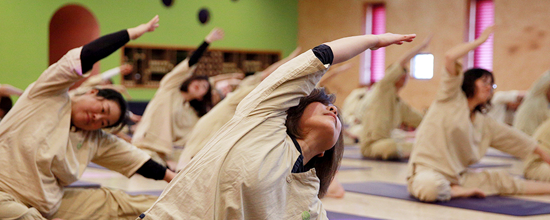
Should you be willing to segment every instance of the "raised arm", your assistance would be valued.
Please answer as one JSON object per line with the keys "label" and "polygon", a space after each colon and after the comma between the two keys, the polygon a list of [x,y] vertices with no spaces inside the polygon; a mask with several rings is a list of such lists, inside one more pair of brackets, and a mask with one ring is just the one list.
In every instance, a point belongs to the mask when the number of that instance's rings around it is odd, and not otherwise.
{"label": "raised arm", "polygon": [[199,60],[202,56],[210,44],[215,41],[223,39],[224,34],[223,30],[218,28],[214,28],[205,38],[199,47],[195,50],[191,56],[178,64],[167,74],[161,80],[159,89],[165,89],[169,90],[177,88],[178,89],[185,80],[192,76],[194,70],[194,66]]}
{"label": "raised arm", "polygon": [[131,40],[134,40],[138,38],[144,34],[145,33],[154,31],[159,26],[158,21],[159,23],[159,18],[157,14],[156,16],[149,21],[149,22],[136,26],[137,27],[127,29],[128,34]]}
{"label": "raised arm", "polygon": [[23,92],[23,90],[19,89],[8,84],[0,84],[0,96],[8,96],[15,95],[20,96]]}
{"label": "raised arm", "polygon": [[495,26],[491,26],[486,28],[483,32],[478,38],[473,41],[460,44],[452,48],[446,52],[445,57],[445,67],[448,73],[453,74],[457,74],[455,62],[458,59],[464,56],[470,51],[474,49],[486,41],[493,32]]}
{"label": "raised arm", "polygon": [[422,43],[416,46],[401,56],[398,60],[399,64],[403,67],[406,67],[409,62],[409,60],[413,58],[414,56],[427,47],[427,46],[430,42],[433,36],[433,34],[430,34]]}
{"label": "raised arm", "polygon": [[375,50],[379,48],[388,46],[394,44],[400,45],[404,42],[411,42],[416,36],[415,34],[403,35],[388,33],[380,35],[364,35],[348,37],[325,43],[327,45],[331,48],[334,56],[333,65],[346,61],[352,58],[368,49]]}
{"label": "raised arm", "polygon": [[328,65],[339,63],[347,60],[369,48],[377,48],[387,46],[394,44],[401,44],[405,41],[412,41],[416,35],[382,34],[384,35],[364,35],[344,38],[323,44],[305,52],[286,63],[282,65],[264,80],[246,97],[240,103],[235,114],[236,117],[240,116],[253,115],[257,117],[263,117],[267,115],[275,116],[273,115],[281,116],[291,107],[297,105],[301,97],[306,96],[311,92],[324,74]]}
{"label": "raised arm", "polygon": [[208,47],[210,43],[223,39],[224,35],[224,30],[219,28],[215,28],[205,37],[204,41],[199,47],[191,56],[189,62],[189,66],[192,66],[196,64],[202,56]]}
{"label": "raised arm", "polygon": [[80,56],[81,60],[82,68],[82,73],[87,72],[92,69],[94,63],[106,57],[114,52],[127,43],[130,39],[134,40],[138,38],[145,33],[148,32],[154,31],[158,24],[159,19],[157,15],[151,20],[147,23],[131,28],[103,36],[83,46]]}

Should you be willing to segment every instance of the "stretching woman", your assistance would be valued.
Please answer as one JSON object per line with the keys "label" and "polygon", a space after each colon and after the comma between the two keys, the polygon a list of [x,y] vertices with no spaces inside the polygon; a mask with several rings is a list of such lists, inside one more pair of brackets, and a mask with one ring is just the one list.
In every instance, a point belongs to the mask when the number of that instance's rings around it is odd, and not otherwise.
{"label": "stretching woman", "polygon": [[361,152],[364,157],[379,158],[383,160],[391,160],[408,158],[412,149],[412,143],[401,141],[391,138],[391,134],[393,130],[398,128],[402,124],[416,128],[420,123],[422,119],[422,115],[417,111],[412,108],[398,96],[399,91],[404,87],[408,79],[408,75],[406,69],[410,60],[418,53],[428,45],[431,39],[431,35],[424,42],[408,51],[395,63],[386,70],[386,74],[383,79],[376,83],[371,89],[366,97],[365,109],[361,119],[363,128],[359,138],[359,145],[361,148]]}
{"label": "stretching woman", "polygon": [[0,219],[39,219],[52,218],[75,219],[103,219],[134,218],[149,207],[157,199],[153,196],[131,196],[119,190],[113,190],[108,188],[86,189],[64,188],[80,178],[90,161],[130,177],[136,172],[148,178],[170,181],[176,174],[152,161],[146,153],[124,141],[102,131],[101,129],[117,126],[124,120],[126,113],[126,103],[120,94],[111,89],[93,89],[81,95],[71,97],[68,92],[70,86],[87,75],[94,63],[109,55],[128,42],[158,27],[158,15],[146,24],[104,36],[84,46],[71,50],[57,62],[44,71],[38,79],[28,87],[9,113],[0,123],[0,210]]}
{"label": "stretching woman", "polygon": [[176,160],[180,157],[174,157],[173,152],[174,146],[184,146],[188,135],[192,130],[197,121],[211,109],[211,87],[206,76],[194,76],[193,73],[199,60],[210,44],[215,41],[223,39],[224,34],[222,29],[214,28],[206,37],[204,41],[201,45],[190,57],[181,62],[162,78],[159,88],[152,99],[147,106],[132,138],[132,144],[148,152],[155,161],[166,166],[168,160]]}
{"label": "stretching woman", "polygon": [[367,35],[344,38],[321,45],[298,56],[280,67],[255,88],[238,106],[234,117],[218,131],[214,137],[177,176],[176,180],[167,187],[155,205],[140,217],[146,219],[326,219],[326,213],[319,199],[323,197],[337,169],[343,152],[342,130],[337,108],[332,103],[333,97],[326,95],[323,89],[315,89],[316,84],[324,74],[329,65],[343,62],[370,48],[377,48],[412,40],[415,35],[382,34],[384,35]]}
{"label": "stretching woman", "polygon": [[484,114],[493,92],[494,79],[491,72],[481,69],[470,69],[462,74],[461,67],[457,60],[487,40],[494,27],[489,27],[474,41],[461,44],[450,49],[445,56],[445,73],[442,77],[442,82],[440,90],[417,131],[416,140],[408,166],[408,192],[422,201],[445,201],[457,197],[484,196],[494,194],[537,194],[550,193],[550,184],[520,179],[512,176],[505,171],[492,171],[472,172],[467,170],[468,166],[478,162],[485,154],[490,146],[518,157],[524,158],[534,153],[538,154],[546,163],[550,163],[550,156],[537,146],[536,141],[523,133],[503,124],[499,123]]}

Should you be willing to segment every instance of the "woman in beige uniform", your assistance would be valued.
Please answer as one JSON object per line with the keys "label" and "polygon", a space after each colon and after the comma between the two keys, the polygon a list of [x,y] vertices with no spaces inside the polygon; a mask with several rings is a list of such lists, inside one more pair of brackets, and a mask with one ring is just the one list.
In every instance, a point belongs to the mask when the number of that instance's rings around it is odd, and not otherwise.
{"label": "woman in beige uniform", "polygon": [[238,104],[264,79],[268,76],[280,66],[298,55],[301,49],[299,46],[287,57],[271,65],[263,71],[255,73],[254,75],[244,78],[237,89],[229,94],[210,111],[197,122],[189,136],[188,140],[180,156],[176,170],[177,171],[182,170],[197,153],[201,150],[220,128],[232,118],[236,110]]}
{"label": "woman in beige uniform", "polygon": [[550,102],[550,71],[546,71],[536,82],[535,81],[527,93],[517,111],[513,122],[513,126],[517,129],[524,132],[529,135],[533,135],[538,126],[540,125],[549,118],[550,112],[549,108]]}
{"label": "woman in beige uniform", "polygon": [[412,149],[412,143],[395,140],[391,136],[392,131],[397,128],[403,123],[409,126],[416,127],[419,125],[423,116],[398,97],[398,93],[404,86],[408,78],[406,68],[410,60],[418,53],[427,46],[431,39],[431,35],[422,43],[406,53],[395,63],[386,70],[386,74],[383,79],[376,83],[371,89],[365,99],[365,107],[362,120],[361,118],[363,128],[359,137],[359,144],[363,157],[377,158],[388,160],[408,158]]}
{"label": "woman in beige uniform", "polygon": [[550,193],[550,184],[520,179],[512,176],[505,171],[488,171],[474,172],[467,170],[468,166],[478,162],[484,155],[490,146],[518,157],[524,158],[534,153],[540,156],[546,163],[550,163],[550,156],[538,147],[536,141],[523,133],[503,124],[497,122],[483,113],[491,97],[494,83],[493,76],[489,71],[481,69],[471,69],[462,74],[461,67],[457,60],[487,40],[494,27],[489,27],[474,41],[461,44],[450,49],[445,55],[445,73],[442,77],[442,83],[439,91],[417,131],[413,151],[408,166],[408,191],[415,197],[422,201],[445,201],[457,197],[484,196],[494,194],[537,194]]}
{"label": "woman in beige uniform", "polygon": [[174,181],[168,186],[153,207],[139,217],[145,219],[326,219],[326,214],[319,199],[324,195],[341,159],[343,148],[340,122],[337,109],[331,103],[331,98],[321,89],[315,89],[315,85],[326,71],[328,65],[345,61],[370,48],[377,48],[412,40],[414,35],[383,34],[358,36],[340,39],[309,50],[283,65],[258,85],[238,106],[234,117],[218,131],[215,136],[178,175]]}
{"label": "woman in beige uniform", "polygon": [[94,63],[114,52],[129,41],[155,29],[158,25],[158,15],[148,23],[107,35],[81,47],[71,50],[57,62],[44,71],[38,79],[28,87],[0,125],[0,193],[0,219],[41,219],[52,218],[75,219],[113,219],[134,218],[149,207],[156,200],[155,196],[131,196],[122,191],[105,188],[93,189],[64,188],[79,179],[90,161],[111,169],[129,177],[138,172],[148,178],[171,180],[175,174],[151,160],[147,154],[126,142],[102,131],[101,129],[116,126],[125,119],[126,103],[120,94],[113,90],[105,89],[93,89],[81,95],[73,96],[68,95],[69,87],[87,75]]}
{"label": "woman in beige uniform", "polygon": [[207,76],[194,76],[193,73],[200,58],[210,44],[215,41],[222,39],[224,35],[223,30],[215,27],[206,37],[200,47],[188,58],[181,62],[162,78],[159,87],[154,96],[147,106],[132,138],[132,144],[148,152],[155,161],[166,166],[168,160],[176,160],[180,157],[174,155],[174,146],[184,146],[188,135],[201,116],[203,116],[209,110],[211,102],[211,89]]}

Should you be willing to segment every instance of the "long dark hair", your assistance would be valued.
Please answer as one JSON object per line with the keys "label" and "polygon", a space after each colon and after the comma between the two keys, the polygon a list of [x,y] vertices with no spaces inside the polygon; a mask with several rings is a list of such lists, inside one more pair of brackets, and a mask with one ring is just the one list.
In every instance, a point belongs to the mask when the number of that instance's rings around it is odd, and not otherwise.
{"label": "long dark hair", "polygon": [[212,87],[208,79],[208,76],[202,75],[194,75],[184,81],[180,87],[180,91],[184,92],[188,92],[188,88],[191,82],[195,81],[196,80],[204,80],[208,82],[208,86],[207,93],[203,96],[202,101],[196,100],[198,99],[188,100],[190,104],[194,109],[199,117],[201,117],[207,113],[212,107],[212,94],[211,89]]}
{"label": "long dark hair", "polygon": [[[323,157],[314,157],[308,164],[313,163],[313,166],[316,170],[317,177],[320,179],[320,187],[318,197],[321,198],[326,194],[327,190],[335,175],[341,160],[343,153],[344,146],[343,139],[343,132],[341,132],[336,143],[330,150],[326,150]],[[307,96],[301,98],[298,105],[290,108],[287,112],[287,118],[285,124],[289,135],[299,139],[303,138],[302,136],[302,132],[299,127],[299,122],[306,107],[310,104],[315,102],[319,102],[326,105],[333,103],[335,99],[335,95],[327,95],[324,88],[316,88]],[[342,121],[341,117],[338,113],[338,118]]]}
{"label": "long dark hair", "polygon": [[[482,78],[487,76],[491,78],[491,83],[494,84],[494,79],[493,74],[489,71],[484,69],[478,68],[473,68],[464,72],[464,77],[463,82],[461,87],[467,98],[473,98],[476,92],[476,87],[475,82],[477,79]],[[481,113],[487,113],[490,108],[491,104],[489,99],[486,103],[480,104],[478,105],[474,108],[474,112],[477,111]]]}

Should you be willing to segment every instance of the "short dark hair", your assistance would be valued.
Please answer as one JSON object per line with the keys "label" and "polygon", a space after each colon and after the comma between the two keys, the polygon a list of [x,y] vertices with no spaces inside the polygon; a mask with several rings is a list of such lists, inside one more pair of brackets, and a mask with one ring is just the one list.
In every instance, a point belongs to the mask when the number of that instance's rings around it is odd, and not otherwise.
{"label": "short dark hair", "polygon": [[[461,87],[467,98],[473,98],[476,92],[476,88],[475,81],[480,78],[487,77],[487,76],[491,78],[491,83],[494,84],[494,78],[493,74],[489,71],[485,69],[477,68],[473,68],[464,72],[464,78],[462,83],[462,87]],[[489,99],[486,103],[480,104],[474,108],[474,112],[478,111],[482,113],[487,113],[490,108],[491,104]]]}
{"label": "short dark hair", "polygon": [[3,110],[5,115],[6,114],[12,109],[13,103],[10,97],[8,96],[0,96],[0,110]]}
{"label": "short dark hair", "polygon": [[207,113],[212,107],[212,94],[211,89],[212,87],[209,81],[209,80],[208,76],[202,75],[194,75],[184,81],[180,87],[180,91],[184,92],[188,92],[188,88],[191,83],[192,82],[198,80],[204,80],[208,82],[208,87],[207,92],[203,97],[201,101],[195,99],[191,100],[188,100],[190,104],[194,109],[199,117],[201,117]]}
{"label": "short dark hair", "polygon": [[128,105],[127,104],[125,100],[121,94],[115,90],[106,88],[95,88],[99,92],[95,95],[101,97],[102,97],[107,100],[111,100],[115,102],[119,105],[121,114],[118,119],[115,123],[109,126],[108,126],[104,128],[109,128],[119,126],[119,125],[123,126],[125,126],[121,124],[126,122]]}
{"label": "short dark hair", "polygon": [[[317,177],[320,179],[320,187],[318,197],[321,198],[326,194],[327,190],[335,175],[341,160],[343,153],[344,146],[343,139],[343,132],[341,132],[336,143],[330,150],[326,150],[323,157],[316,157],[307,163],[313,163],[313,166],[316,170]],[[288,134],[296,138],[302,138],[303,134],[299,127],[299,122],[306,107],[310,104],[315,102],[319,102],[326,105],[334,103],[335,96],[326,94],[324,88],[315,88],[309,95],[301,98],[298,105],[290,108],[287,111],[287,118],[285,124]],[[338,118],[342,121],[340,114],[338,114]]]}

